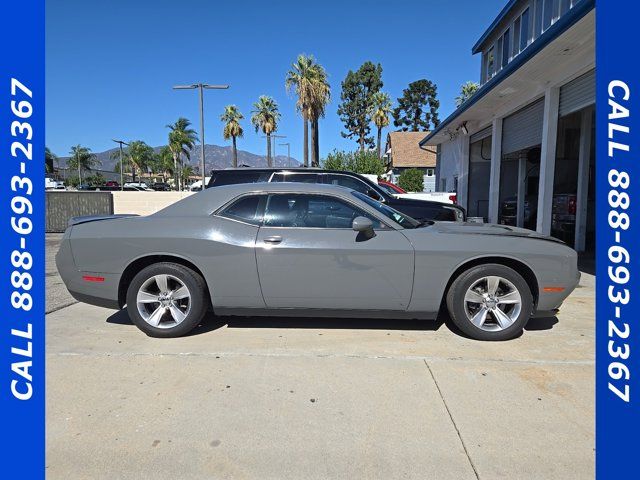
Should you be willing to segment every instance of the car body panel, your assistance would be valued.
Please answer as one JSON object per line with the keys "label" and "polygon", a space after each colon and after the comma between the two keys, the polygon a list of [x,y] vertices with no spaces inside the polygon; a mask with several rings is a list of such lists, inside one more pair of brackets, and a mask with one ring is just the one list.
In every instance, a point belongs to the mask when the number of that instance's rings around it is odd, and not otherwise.
{"label": "car body panel", "polygon": [[[261,227],[258,236],[256,254],[263,295],[268,308],[318,308],[398,310],[406,310],[412,292],[414,252],[412,246],[402,233],[393,229],[377,231],[375,237],[365,241],[358,241],[356,232],[349,229],[296,228]],[[264,242],[273,237],[279,237],[282,241],[276,244]]]}
{"label": "car body panel", "polygon": [[[576,252],[562,243],[528,230],[495,225],[436,222],[414,229],[403,227],[345,188],[319,184],[265,183],[232,185],[199,192],[146,217],[98,217],[73,219],[63,238],[56,260],[63,281],[74,296],[82,301],[116,308],[123,303],[120,281],[127,268],[147,258],[174,258],[191,264],[201,272],[207,284],[213,309],[223,311],[252,311],[256,314],[285,310],[305,311],[312,316],[319,311],[350,312],[350,316],[368,316],[385,312],[391,317],[433,318],[439,310],[446,287],[455,272],[467,263],[484,259],[488,261],[516,261],[533,271],[539,295],[538,310],[555,310],[576,285],[579,277]],[[219,216],[226,205],[243,196],[279,193],[331,195],[351,204],[384,223],[371,239],[350,229],[277,227],[252,224]],[[266,246],[264,239],[279,235],[283,241]],[[563,291],[544,292],[545,287],[564,287]],[[86,276],[104,278],[98,282],[85,280]]]}

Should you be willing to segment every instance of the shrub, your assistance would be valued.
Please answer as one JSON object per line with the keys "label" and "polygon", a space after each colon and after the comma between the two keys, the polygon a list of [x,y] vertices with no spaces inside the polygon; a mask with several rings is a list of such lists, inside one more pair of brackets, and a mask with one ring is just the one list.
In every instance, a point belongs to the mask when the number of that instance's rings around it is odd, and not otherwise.
{"label": "shrub", "polygon": [[424,188],[424,183],[423,174],[421,170],[415,168],[411,168],[406,170],[402,172],[399,178],[398,185],[403,189],[408,192],[422,192]]}
{"label": "shrub", "polygon": [[348,152],[335,150],[322,161],[322,167],[326,169],[344,171],[349,171],[361,174],[370,174],[379,176],[385,173],[385,166],[383,161],[379,159],[376,153],[372,151],[364,151]]}

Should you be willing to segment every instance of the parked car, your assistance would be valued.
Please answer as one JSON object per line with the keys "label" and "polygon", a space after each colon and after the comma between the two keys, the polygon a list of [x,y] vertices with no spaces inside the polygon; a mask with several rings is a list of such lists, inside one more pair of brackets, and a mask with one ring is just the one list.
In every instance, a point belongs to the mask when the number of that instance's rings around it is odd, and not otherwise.
{"label": "parked car", "polygon": [[401,194],[406,194],[407,192],[398,186],[391,182],[382,179],[378,179],[377,183],[379,187],[388,193],[392,195]]}
{"label": "parked car", "polygon": [[49,177],[45,177],[45,190],[64,190],[66,189],[63,181],[58,181],[53,179]]}
{"label": "parked car", "polygon": [[145,190],[149,188],[147,184],[144,182],[127,182],[123,185],[126,187],[135,187],[145,189]]}
{"label": "parked car", "polygon": [[171,187],[168,183],[162,182],[155,182],[150,185],[150,188],[155,191],[172,191]]}
{"label": "parked car", "polygon": [[[517,196],[512,196],[505,199],[501,204],[500,219],[500,224],[515,226],[517,225]],[[537,210],[537,195],[525,197],[524,208],[523,225],[527,228],[535,230],[536,226]]]}
{"label": "parked car", "polygon": [[112,187],[118,187],[121,185],[116,181],[107,181],[106,183],[105,181],[105,186]]}
{"label": "parked car", "polygon": [[237,168],[213,171],[207,188],[240,183],[271,182],[288,182],[330,184],[351,188],[364,194],[420,221],[436,220],[441,221],[464,221],[466,217],[465,210],[459,206],[436,202],[397,197],[388,193],[371,180],[355,173],[351,172],[304,168]]}
{"label": "parked car", "polygon": [[361,192],[333,185],[275,182],[232,185],[204,190],[146,217],[89,216],[72,219],[56,256],[57,267],[68,290],[79,301],[112,308],[126,307],[131,319],[146,335],[169,338],[186,334],[199,324],[209,308],[219,315],[273,315],[410,318],[434,319],[444,303],[457,327],[475,339],[500,340],[518,336],[532,314],[552,315],[578,283],[577,253],[558,240],[527,230],[495,225],[472,225],[453,222],[420,222]]}

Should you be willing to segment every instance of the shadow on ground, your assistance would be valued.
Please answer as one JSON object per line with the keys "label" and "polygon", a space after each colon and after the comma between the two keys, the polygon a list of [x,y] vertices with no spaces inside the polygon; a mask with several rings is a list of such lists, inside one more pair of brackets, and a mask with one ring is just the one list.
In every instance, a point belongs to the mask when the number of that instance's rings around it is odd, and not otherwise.
{"label": "shadow on ground", "polygon": [[[200,325],[186,336],[197,335],[207,333],[224,327],[231,328],[260,328],[303,329],[337,329],[411,331],[438,331],[444,324],[450,330],[457,335],[469,338],[455,326],[447,314],[440,314],[436,320],[389,319],[348,318],[296,317],[277,317],[255,316],[250,317],[232,316],[216,316],[210,313],[205,316]],[[528,331],[550,330],[559,321],[556,317],[530,319],[525,328]],[[132,325],[126,309],[122,309],[116,312],[106,319],[107,323],[122,325]]]}

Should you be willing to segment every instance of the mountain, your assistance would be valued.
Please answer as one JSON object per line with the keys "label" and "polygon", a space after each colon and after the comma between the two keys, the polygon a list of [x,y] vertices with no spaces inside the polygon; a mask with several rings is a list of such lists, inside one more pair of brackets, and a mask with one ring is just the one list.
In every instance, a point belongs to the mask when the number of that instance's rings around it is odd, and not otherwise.
{"label": "mountain", "polygon": [[[206,171],[227,168],[232,166],[232,147],[205,144]],[[266,156],[254,154],[243,150],[238,150],[238,162],[239,166],[266,167],[267,163]],[[94,152],[100,162],[100,166],[96,167],[97,170],[114,171],[115,164],[119,161],[117,156],[118,148],[114,148],[100,153]],[[295,158],[291,157],[291,164],[288,163],[288,159],[286,155],[277,155],[274,160],[274,166],[282,167],[289,166],[300,166],[301,164]],[[198,144],[191,152],[191,161],[188,163],[199,171],[201,150]],[[60,157],[60,167],[65,167],[68,157]],[[158,152],[162,147],[154,147],[154,151]],[[111,158],[113,153],[117,154],[115,158]]]}

